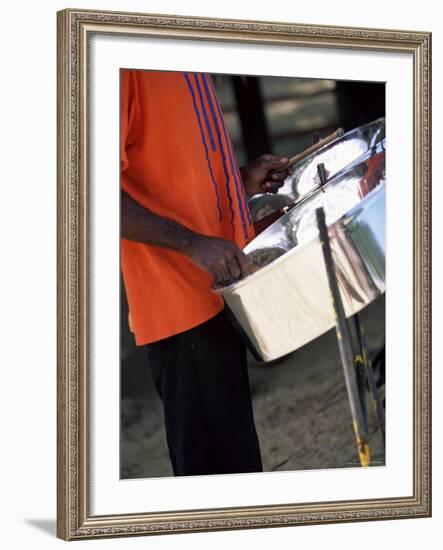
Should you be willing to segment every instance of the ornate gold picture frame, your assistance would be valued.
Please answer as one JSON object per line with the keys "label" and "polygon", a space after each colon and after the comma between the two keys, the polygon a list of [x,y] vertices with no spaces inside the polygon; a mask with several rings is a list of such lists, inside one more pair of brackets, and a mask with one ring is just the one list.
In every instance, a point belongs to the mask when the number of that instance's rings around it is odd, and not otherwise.
{"label": "ornate gold picture frame", "polygon": [[[58,12],[58,188],[58,334],[57,415],[58,458],[57,479],[57,536],[65,540],[268,527],[423,517],[431,516],[431,251],[431,33],[424,32],[319,26],[271,22],[227,20],[131,13],[104,12],[70,9]],[[89,440],[90,436],[90,304],[89,264],[90,258],[90,170],[88,164],[90,111],[88,79],[89,49],[91,37],[98,35],[161,38],[283,46],[301,46],[324,49],[341,49],[407,53],[413,56],[413,115],[414,119],[413,168],[413,234],[409,242],[413,252],[413,343],[413,492],[412,496],[371,499],[180,510],[161,510],[147,513],[143,510],[133,514],[92,515],[91,509]]]}

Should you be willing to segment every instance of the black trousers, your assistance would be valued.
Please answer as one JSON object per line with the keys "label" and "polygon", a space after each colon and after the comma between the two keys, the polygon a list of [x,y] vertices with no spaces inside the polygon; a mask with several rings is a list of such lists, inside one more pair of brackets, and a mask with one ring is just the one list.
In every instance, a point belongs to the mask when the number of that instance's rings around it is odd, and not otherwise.
{"label": "black trousers", "polygon": [[155,385],[163,403],[168,448],[174,476],[255,472],[262,471],[262,465],[259,444],[253,417],[246,358],[246,348],[223,311],[208,321],[187,331],[145,346],[149,364]]}

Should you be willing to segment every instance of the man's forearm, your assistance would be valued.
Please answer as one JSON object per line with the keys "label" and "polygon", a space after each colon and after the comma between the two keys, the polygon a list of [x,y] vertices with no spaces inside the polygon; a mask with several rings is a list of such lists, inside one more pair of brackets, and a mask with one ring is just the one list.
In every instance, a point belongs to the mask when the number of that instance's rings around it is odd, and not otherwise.
{"label": "man's forearm", "polygon": [[252,268],[245,255],[235,243],[222,238],[205,236],[195,232],[168,218],[160,216],[145,208],[138,203],[122,190],[121,197],[122,220],[121,225],[121,236],[125,239],[157,246],[180,252],[188,256],[196,265],[210,274],[215,283],[224,283],[244,277],[251,273]]}
{"label": "man's forearm", "polygon": [[121,236],[126,239],[134,241],[153,245],[166,248],[184,253],[188,253],[200,235],[182,225],[168,218],[158,215],[146,208],[142,206],[126,193],[122,190],[121,197]]}

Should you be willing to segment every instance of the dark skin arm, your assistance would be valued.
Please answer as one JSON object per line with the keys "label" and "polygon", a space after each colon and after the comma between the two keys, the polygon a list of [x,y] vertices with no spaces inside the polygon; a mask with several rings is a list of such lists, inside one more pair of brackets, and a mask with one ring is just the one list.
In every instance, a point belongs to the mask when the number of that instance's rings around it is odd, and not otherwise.
{"label": "dark skin arm", "polygon": [[247,276],[253,270],[246,256],[235,243],[221,238],[204,236],[189,229],[171,219],[158,215],[142,206],[122,190],[121,197],[121,234],[122,238],[165,248],[185,254],[193,262],[212,276],[214,284],[221,284]]}
{"label": "dark skin arm", "polygon": [[[165,248],[185,254],[193,262],[212,276],[214,286],[226,284],[231,281],[241,279],[252,273],[255,269],[246,256],[234,242],[220,238],[205,236],[195,232],[171,219],[158,215],[141,205],[122,190],[121,197],[121,213],[122,217],[121,230],[122,238]],[[289,159],[270,155],[263,155],[248,165],[240,169],[246,193],[249,197],[255,194],[267,192],[276,193],[283,184],[284,179],[290,172],[283,169]]]}

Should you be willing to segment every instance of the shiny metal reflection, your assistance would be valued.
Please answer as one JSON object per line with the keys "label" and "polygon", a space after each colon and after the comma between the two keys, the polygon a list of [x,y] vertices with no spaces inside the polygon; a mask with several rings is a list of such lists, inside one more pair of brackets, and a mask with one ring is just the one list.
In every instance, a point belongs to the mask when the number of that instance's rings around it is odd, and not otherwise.
{"label": "shiny metal reflection", "polygon": [[385,138],[385,118],[380,118],[367,124],[349,131],[342,137],[327,145],[298,164],[294,173],[286,179],[284,185],[279,191],[278,195],[294,200],[309,192],[319,183],[317,173],[317,164],[324,163],[330,179],[357,159],[366,153]]}
{"label": "shiny metal reflection", "polygon": [[324,206],[338,280],[346,315],[350,316],[360,310],[385,291],[385,169],[384,139],[326,184],[326,193],[316,190],[247,245],[244,251],[253,257],[261,254],[270,263],[248,277],[220,290],[225,301],[258,357],[264,361],[271,361],[289,353],[318,337],[335,325],[329,290],[315,219],[315,208]]}

